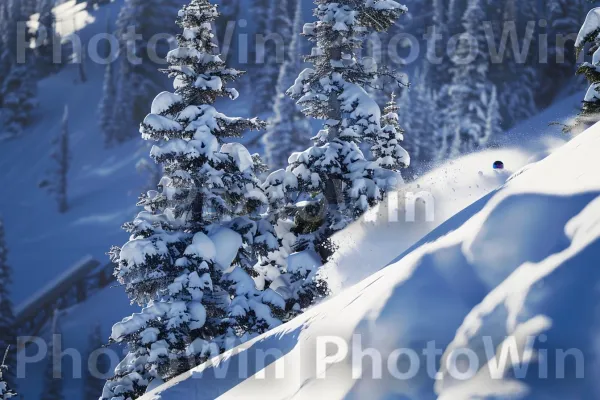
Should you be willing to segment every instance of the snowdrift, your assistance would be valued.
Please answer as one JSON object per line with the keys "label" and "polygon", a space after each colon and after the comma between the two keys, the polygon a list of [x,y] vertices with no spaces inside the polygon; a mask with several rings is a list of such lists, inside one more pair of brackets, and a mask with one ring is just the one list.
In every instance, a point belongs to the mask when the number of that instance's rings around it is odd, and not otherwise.
{"label": "snowdrift", "polygon": [[[600,140],[600,125],[596,125],[541,161],[528,165],[513,175],[501,188],[479,200],[429,234],[410,252],[391,265],[285,325],[189,372],[147,394],[143,400],[274,399],[477,399],[518,398],[537,399],[598,398],[598,320],[600,240],[600,182],[595,167]],[[353,363],[353,358],[361,359],[360,348],[378,350],[363,356],[362,363]],[[266,351],[270,356],[264,364],[261,360]]]}

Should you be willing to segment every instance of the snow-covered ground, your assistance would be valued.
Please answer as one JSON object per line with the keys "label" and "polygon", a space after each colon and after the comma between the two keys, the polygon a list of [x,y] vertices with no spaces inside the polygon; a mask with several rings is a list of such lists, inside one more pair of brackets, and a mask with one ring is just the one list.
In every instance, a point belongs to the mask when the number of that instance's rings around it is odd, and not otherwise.
{"label": "snow-covered ground", "polygon": [[[568,139],[557,127],[548,127],[550,122],[568,120],[580,102],[580,93],[560,101],[541,113],[515,127],[497,141],[503,145],[499,148],[476,153],[453,160],[446,161],[402,188],[398,193],[392,195],[377,209],[372,210],[357,222],[335,236],[334,240],[339,249],[325,271],[334,291],[360,281],[383,267],[403,253],[429,232],[469,205],[497,189],[513,173],[530,163],[544,158]],[[491,167],[496,160],[504,161],[506,171],[496,171]],[[448,226],[455,226],[458,220],[454,219]]]}
{"label": "snow-covered ground", "polygon": [[[600,254],[600,180],[596,171],[597,150],[600,145],[600,124],[570,141],[548,157],[519,169],[502,187],[472,204],[429,234],[401,259],[281,327],[213,361],[198,367],[150,393],[143,400],[274,399],[492,399],[505,398],[550,399],[599,398],[600,390],[596,379],[598,372],[598,262]],[[360,348],[377,350],[365,356],[361,379],[354,359],[360,359]],[[262,354],[273,351],[265,364],[260,362]],[[381,367],[381,379],[371,379],[377,368]],[[513,350],[519,359],[505,357]]]}
{"label": "snow-covered ground", "polygon": [[[581,94],[566,99],[507,133],[502,148],[478,153],[443,164],[410,184],[399,193],[398,223],[387,220],[389,212],[386,204],[335,237],[340,251],[326,269],[336,293],[365,279],[353,288],[269,335],[246,346],[254,349],[275,347],[289,355],[283,358],[292,366],[310,352],[297,345],[303,343],[310,347],[316,336],[338,326],[341,333],[366,332],[368,327],[391,324],[389,341],[382,342],[375,333],[369,341],[380,346],[393,346],[415,337],[411,332],[433,332],[437,321],[461,321],[435,329],[448,345],[465,315],[510,272],[503,271],[485,286],[462,258],[452,262],[459,253],[448,251],[433,257],[445,259],[434,269],[447,272],[443,279],[438,272],[430,276],[431,266],[418,267],[419,253],[432,248],[426,245],[383,272],[378,270],[419,245],[414,244],[428,234],[419,244],[431,242],[460,226],[505,191],[495,192],[511,172],[515,172],[533,160],[539,160],[565,141],[556,128],[547,128],[548,122],[570,118],[579,103]],[[100,101],[104,66],[87,63],[88,81],[79,83],[77,66],[71,65],[39,84],[39,120],[18,139],[0,143],[0,175],[4,196],[0,196],[0,213],[5,221],[11,265],[14,269],[13,299],[17,307],[85,254],[107,262],[105,253],[111,245],[125,243],[127,235],[118,227],[136,213],[135,202],[146,180],[136,172],[135,163],[149,151],[137,141],[106,150],[96,122],[96,106]],[[106,338],[112,324],[132,312],[122,288],[110,287],[63,315],[64,348],[74,348],[82,352],[86,351],[88,333],[99,323]],[[69,105],[72,159],[69,187],[70,212],[59,215],[54,200],[37,186],[51,166],[49,151],[52,141],[59,132],[64,105]],[[78,32],[84,44],[93,34],[106,31],[107,19],[113,22],[123,1],[118,0],[89,13],[73,0],[63,3],[57,11],[63,33]],[[240,387],[260,387],[271,392],[271,398],[285,398],[297,390],[300,397],[331,398],[318,394],[328,383],[316,384],[308,364],[306,371],[267,388],[252,380],[245,381]],[[206,397],[189,396],[190,381],[175,386],[164,396],[173,396],[181,386],[189,398],[214,398],[242,382],[229,377],[218,382],[198,380],[195,388]],[[427,200],[433,199],[433,219],[425,222],[423,206],[417,207],[416,222],[405,222],[405,193],[425,194]],[[45,362],[27,369],[27,379],[19,384],[20,392],[28,399],[39,398]],[[239,101],[224,103],[223,112],[234,114],[246,111],[249,97],[242,95]],[[69,378],[65,382],[65,399],[80,399],[81,381]],[[353,382],[340,378],[339,390],[357,398],[365,398]],[[562,212],[567,219],[568,210],[542,207],[544,200],[531,211],[535,216],[544,213],[555,218]],[[492,171],[491,164],[498,159],[504,161],[509,172],[501,174]],[[550,235],[544,229],[528,230],[535,240]],[[448,297],[448,309],[428,310],[445,301]],[[429,313],[434,327],[424,328],[429,319],[415,320]],[[500,219],[500,223],[520,223],[518,214],[515,221]],[[406,322],[406,326],[396,326],[395,318]],[[424,298],[421,292],[437,294]],[[401,286],[402,292],[397,299],[395,293]],[[406,303],[412,306],[410,311],[402,307]],[[443,388],[450,387],[446,379]]]}

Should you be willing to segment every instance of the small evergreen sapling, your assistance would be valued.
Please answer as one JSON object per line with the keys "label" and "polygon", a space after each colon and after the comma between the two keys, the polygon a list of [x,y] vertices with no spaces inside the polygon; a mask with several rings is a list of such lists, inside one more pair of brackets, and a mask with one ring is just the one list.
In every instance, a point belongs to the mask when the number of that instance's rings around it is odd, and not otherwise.
{"label": "small evergreen sapling", "polygon": [[59,213],[65,213],[68,209],[68,198],[67,194],[68,184],[68,175],[70,167],[70,154],[69,125],[68,127],[69,115],[68,106],[65,107],[61,125],[61,130],[59,134],[53,142],[53,149],[51,156],[54,162],[54,167],[50,172],[48,178],[40,183],[40,187],[47,187],[50,193],[55,196],[58,206]]}
{"label": "small evergreen sapling", "polygon": [[393,92],[391,98],[386,106],[381,121],[382,129],[378,131],[374,140],[375,144],[371,148],[377,165],[382,168],[398,171],[410,165],[410,157],[407,152],[401,145],[404,138],[404,132],[399,123],[399,116],[398,114],[399,108],[395,100],[395,95]]}

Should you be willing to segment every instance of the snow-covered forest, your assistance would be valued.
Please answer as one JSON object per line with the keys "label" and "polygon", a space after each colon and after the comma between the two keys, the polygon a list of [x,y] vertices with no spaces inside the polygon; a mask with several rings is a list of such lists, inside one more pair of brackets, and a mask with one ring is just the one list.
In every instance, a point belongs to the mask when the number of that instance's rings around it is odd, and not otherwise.
{"label": "snow-covered forest", "polygon": [[597,399],[597,276],[600,179],[594,168],[600,137],[600,8],[589,0],[0,0],[0,313],[0,398],[53,400],[298,399]]}

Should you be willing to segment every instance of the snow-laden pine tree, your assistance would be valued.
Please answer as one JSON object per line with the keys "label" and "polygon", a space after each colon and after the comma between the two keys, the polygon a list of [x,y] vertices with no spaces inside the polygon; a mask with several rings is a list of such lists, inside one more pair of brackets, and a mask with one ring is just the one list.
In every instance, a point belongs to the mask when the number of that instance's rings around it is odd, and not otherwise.
{"label": "snow-laden pine tree", "polygon": [[[251,110],[253,114],[269,112],[273,109],[274,100],[277,93],[277,81],[279,73],[278,63],[284,62],[277,59],[277,47],[282,44],[287,46],[291,40],[290,34],[289,11],[287,10],[282,14],[281,3],[289,4],[286,0],[255,0],[253,10],[256,20],[256,32],[262,39],[257,38],[255,51],[256,55],[254,70],[254,76],[252,80],[252,92],[254,99]],[[276,30],[283,26],[284,30],[280,32]]]}
{"label": "snow-laden pine tree", "polygon": [[[293,84],[301,69],[301,63],[300,35],[302,31],[302,2],[297,2],[293,25],[293,32],[292,41],[289,48],[288,57],[281,67],[277,83],[277,89],[278,93],[274,103],[274,115],[263,138],[265,153],[265,162],[270,169],[278,169],[286,166],[288,158],[292,153],[306,148],[310,143],[310,123],[293,100],[284,94]],[[286,7],[288,1],[281,1]]]}
{"label": "snow-laden pine tree", "polygon": [[131,300],[141,305],[144,310],[114,325],[110,341],[128,345],[128,353],[104,388],[102,399],[137,399],[151,386],[164,382],[217,354],[281,322],[275,317],[286,304],[274,291],[258,292],[252,279],[254,262],[254,238],[257,232],[256,221],[266,201],[255,174],[260,166],[260,160],[239,143],[224,143],[229,139],[239,137],[248,129],[263,129],[265,124],[255,119],[231,118],[216,110],[213,104],[220,97],[236,98],[239,93],[228,85],[243,74],[227,66],[215,52],[211,25],[218,16],[217,8],[207,0],[193,0],[179,12],[178,24],[184,31],[177,36],[178,47],[169,52],[167,73],[174,79],[174,93],[162,92],[155,99],[140,129],[143,139],[154,142],[150,156],[165,169],[157,189],[141,196],[139,203],[145,210],[124,227],[130,234],[130,242],[111,250],[111,258],[116,265],[115,276],[124,287]]}
{"label": "snow-laden pine tree", "polygon": [[0,39],[3,45],[0,51],[0,55],[3,64],[7,64],[8,67],[12,66],[15,62],[17,51],[16,47],[18,43],[17,38],[17,24],[21,19],[21,11],[20,6],[17,0],[9,0],[1,2],[0,6]]}
{"label": "snow-laden pine tree", "polygon": [[115,120],[116,110],[116,96],[115,77],[113,71],[114,68],[113,63],[108,63],[105,68],[103,88],[103,92],[98,112],[99,126],[103,134],[105,146],[109,146],[119,140],[117,140],[119,133],[119,122]]}
{"label": "snow-laden pine tree", "polygon": [[[14,322],[13,305],[10,296],[9,286],[12,284],[12,270],[8,263],[8,250],[5,235],[4,223],[0,218],[0,349],[3,349],[3,353],[5,357],[5,364],[15,366],[15,352],[9,350],[9,346],[15,349],[17,335],[14,329]],[[0,371],[3,373],[3,381],[13,388],[15,387],[14,376],[13,370]]]}
{"label": "snow-laden pine tree", "polygon": [[54,43],[60,43],[59,39],[55,37],[57,35],[55,29],[55,23],[56,19],[53,10],[55,4],[55,0],[39,0],[37,4],[37,12],[39,16],[38,20],[39,24],[36,34],[36,46],[35,48],[36,66],[41,75],[44,76],[57,70],[58,65],[54,63]]}
{"label": "snow-laden pine tree", "polygon": [[[177,15],[177,11],[181,4],[176,0],[163,1],[159,0],[126,0],[119,14],[116,24],[116,32],[119,42],[119,58],[112,72],[115,86],[113,122],[117,125],[116,135],[112,136],[113,143],[121,143],[130,139],[136,135],[137,122],[142,120],[155,94],[162,89],[160,76],[157,72],[157,65],[153,60],[164,57],[169,49],[168,44],[163,40],[150,46],[150,40],[158,34],[176,34],[171,28]],[[139,40],[133,35],[139,35]],[[107,93],[103,97],[110,97]]]}
{"label": "snow-laden pine tree", "polygon": [[2,104],[0,108],[0,118],[5,134],[12,137],[20,135],[25,127],[31,124],[34,120],[34,112],[37,105],[37,84],[34,72],[35,68],[29,59],[25,64],[12,64],[10,70],[3,83],[1,90],[1,94]]}
{"label": "snow-laden pine tree", "polygon": [[299,181],[299,190],[316,200],[326,202],[329,210],[316,236],[325,237],[342,228],[381,198],[383,187],[379,185],[376,167],[367,161],[357,145],[377,134],[380,129],[380,110],[375,101],[365,91],[364,86],[370,84],[380,75],[386,75],[402,85],[403,76],[377,68],[372,59],[361,60],[358,55],[367,34],[373,31],[386,31],[407,9],[403,6],[390,0],[372,1],[347,0],[339,3],[323,0],[318,0],[315,12],[318,21],[304,25],[304,35],[316,44],[306,61],[313,63],[314,67],[305,69],[288,92],[303,109],[305,115],[325,121],[323,129],[314,137],[314,145],[303,152],[295,153],[289,159],[289,171],[295,174]]}
{"label": "snow-laden pine tree", "polygon": [[448,27],[450,31],[450,35],[456,34],[461,32],[463,27],[462,19],[465,12],[466,12],[467,6],[469,0],[449,0],[448,4],[447,13],[447,17]]}
{"label": "snow-laden pine tree", "polygon": [[0,365],[0,400],[6,400],[17,397],[17,393],[12,389],[12,387],[7,380],[7,375],[10,370],[7,365],[7,355],[10,349],[8,347],[5,351],[4,357]]}
{"label": "snow-laden pine tree", "polygon": [[293,298],[301,308],[310,305],[316,297],[327,294],[326,283],[316,277],[318,268],[333,252],[328,239],[333,233],[342,229],[372,205],[379,201],[390,184],[397,184],[401,179],[400,175],[384,169],[367,160],[358,146],[361,142],[383,140],[379,138],[381,114],[379,107],[363,88],[375,82],[379,75],[385,75],[399,84],[403,84],[403,76],[394,72],[378,68],[371,58],[360,59],[359,55],[366,37],[374,31],[386,31],[407,10],[404,6],[390,0],[372,1],[346,0],[339,2],[317,0],[314,14],[319,21],[304,25],[303,34],[316,44],[306,60],[314,65],[302,71],[288,93],[301,107],[306,116],[324,120],[324,128],[313,138],[314,144],[306,150],[291,154],[286,171],[276,171],[267,180],[267,194],[269,198],[284,197],[280,205],[290,217],[283,222],[294,224],[284,231],[293,234],[298,240],[290,247],[299,254],[291,254],[287,259],[285,273],[292,277]]}
{"label": "snow-laden pine tree", "polygon": [[592,55],[592,60],[585,62],[578,68],[577,73],[584,76],[588,81],[590,85],[583,100],[582,107],[575,121],[571,126],[567,126],[565,130],[576,132],[580,132],[594,124],[600,120],[600,8],[594,8],[588,14],[579,32],[575,45],[578,56],[587,44],[589,46],[588,55]]}
{"label": "snow-laden pine tree", "polygon": [[550,34],[551,41],[548,51],[549,60],[553,65],[553,71],[555,75],[559,74],[561,79],[570,78],[572,75],[572,71],[577,62],[573,43],[572,39],[567,41],[562,42],[556,39],[558,34],[564,37],[572,35],[579,30],[581,22],[585,19],[586,14],[594,0],[548,0],[546,5],[548,18],[548,30]]}
{"label": "snow-laden pine tree", "polygon": [[[428,86],[433,91],[438,92],[442,86],[450,81],[450,75],[448,66],[449,62],[445,45],[449,37],[449,28],[447,23],[448,19],[448,6],[446,0],[430,0],[433,14],[431,29],[431,34],[439,36],[442,38],[437,38],[433,36],[428,37],[430,44],[427,49],[426,60],[429,65]],[[435,38],[436,42],[430,42]],[[440,62],[436,61],[441,58]]]}
{"label": "snow-laden pine tree", "polygon": [[430,86],[430,77],[432,73],[427,64],[424,64],[423,68],[416,71],[410,93],[412,99],[412,106],[404,108],[411,114],[410,118],[411,124],[408,133],[408,138],[415,137],[413,142],[415,146],[407,148],[412,160],[416,161],[414,167],[420,171],[424,170],[434,161],[438,160],[438,151],[442,138],[439,132],[439,129],[443,122],[439,117],[439,107],[437,101],[436,93]]}
{"label": "snow-laden pine tree", "polygon": [[[102,393],[104,381],[96,376],[106,373],[110,365],[107,355],[103,354],[97,357],[95,353],[102,349],[104,342],[101,327],[98,323],[90,332],[88,340],[88,347],[84,363],[83,364],[83,389],[82,400],[98,400]],[[90,365],[90,360],[96,360],[96,364]]]}
{"label": "snow-laden pine tree", "polygon": [[17,46],[19,42],[18,29],[18,23],[22,18],[20,3],[15,0],[8,0],[0,5],[0,54],[0,72],[2,73],[0,91],[0,121],[3,133],[2,137],[7,138],[18,136],[26,126],[33,122],[33,114],[36,104],[37,86],[35,70],[30,54],[27,50],[25,62],[17,63]]}
{"label": "snow-laden pine tree", "polygon": [[495,86],[492,86],[492,90],[487,99],[487,110],[485,128],[485,134],[486,136],[485,141],[488,142],[493,139],[498,138],[502,131],[501,123],[502,119],[500,112],[500,107],[497,94],[497,90]]}
{"label": "snow-laden pine tree", "polygon": [[254,23],[255,23],[257,33],[265,35],[269,32],[271,32],[271,28],[268,26],[271,22],[271,4],[272,0],[252,0],[251,5],[251,11]]}
{"label": "snow-laden pine tree", "polygon": [[487,42],[483,25],[485,16],[482,0],[469,0],[463,19],[464,33],[453,56],[452,80],[447,89],[446,97],[445,122],[449,126],[445,142],[446,154],[442,155],[452,157],[485,147],[489,138],[486,132],[485,125],[489,98],[493,90],[493,85],[488,78],[489,66],[489,55],[486,51]]}
{"label": "snow-laden pine tree", "polygon": [[505,49],[498,48],[499,59],[491,59],[488,75],[489,80],[496,85],[503,125],[509,127],[534,115],[537,111],[535,96],[540,87],[539,76],[541,72],[539,54],[539,33],[535,29],[538,18],[532,19],[524,16],[532,11],[531,2],[526,2],[517,7],[514,0],[503,0],[498,7],[487,7],[486,24],[491,23],[495,35],[499,38],[516,30],[516,37],[523,38],[521,49],[516,49],[508,44]]}
{"label": "snow-laden pine tree", "polygon": [[59,134],[55,139],[53,143],[53,149],[51,156],[54,162],[54,166],[49,175],[50,175],[46,181],[49,191],[56,199],[58,206],[59,213],[65,213],[68,209],[68,199],[67,195],[68,177],[71,156],[70,152],[69,127],[69,115],[68,106],[65,106],[61,126],[61,130]]}
{"label": "snow-laden pine tree", "polygon": [[399,108],[396,102],[394,93],[384,109],[381,121],[381,129],[378,133],[378,140],[371,148],[375,162],[379,167],[391,170],[398,171],[410,165],[410,158],[408,154],[401,144],[404,139],[404,131],[400,125],[398,112]]}

